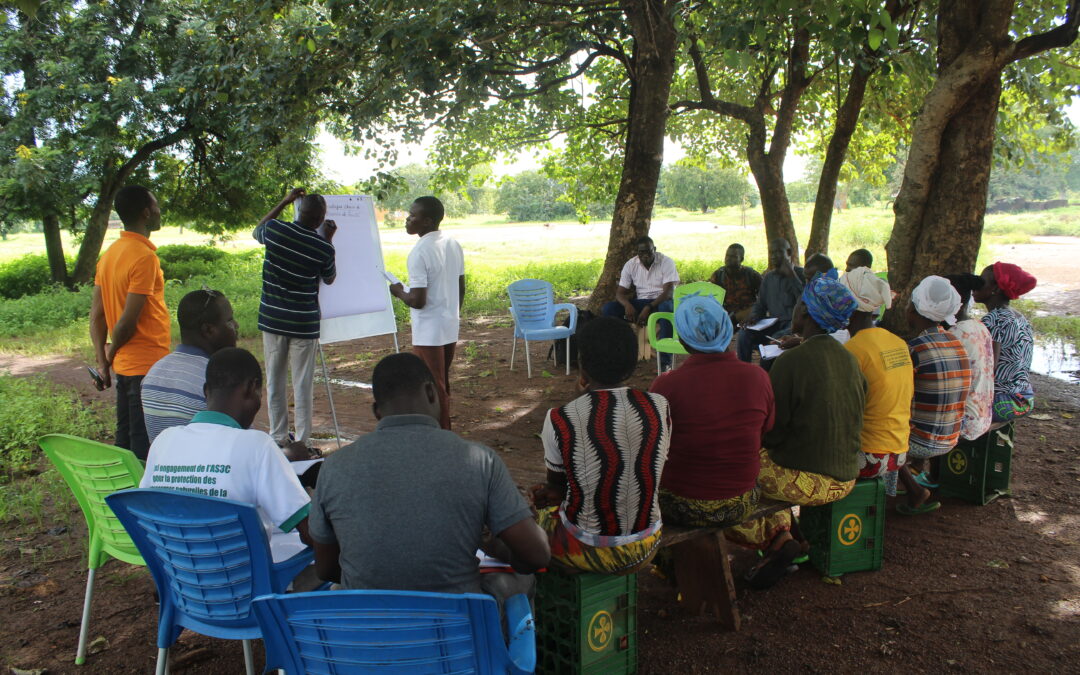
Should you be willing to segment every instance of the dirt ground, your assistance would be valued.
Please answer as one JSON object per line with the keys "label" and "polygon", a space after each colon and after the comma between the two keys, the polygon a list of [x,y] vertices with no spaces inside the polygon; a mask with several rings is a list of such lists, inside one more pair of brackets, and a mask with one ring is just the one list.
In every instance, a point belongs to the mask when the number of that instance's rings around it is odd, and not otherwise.
{"label": "dirt ground", "polygon": [[[977,671],[1075,672],[1080,644],[1080,450],[1080,387],[1036,376],[1040,416],[1018,425],[1012,480],[1013,496],[981,507],[946,498],[941,511],[908,519],[888,509],[883,569],[844,576],[840,585],[828,584],[808,564],[767,593],[739,589],[742,632],[724,632],[709,618],[691,615],[680,607],[670,586],[648,574],[639,574],[639,671],[644,673]],[[78,513],[57,513],[50,504],[52,520],[18,537],[5,528],[0,554],[0,662],[8,667],[57,673],[72,672],[85,579],[85,528]],[[497,450],[522,488],[543,479],[542,451],[537,437],[545,410],[573,398],[575,373],[568,376],[544,359],[548,346],[532,346],[534,376],[527,380],[523,361],[509,371],[509,326],[480,320],[466,326],[452,374],[454,429]],[[82,672],[137,673],[152,669],[157,618],[150,579],[143,569],[112,561],[100,570],[90,634],[99,647]],[[184,633],[174,652],[174,673],[242,673],[240,644]],[[389,336],[330,346],[326,351],[334,379],[366,383],[376,360],[394,350]],[[342,434],[348,439],[374,429],[370,390],[336,384],[333,393]],[[22,360],[0,366],[19,374],[44,372],[57,381],[76,386],[86,399],[110,397],[92,390],[77,361],[68,359]],[[326,448],[335,446],[324,384],[316,383],[315,425]],[[655,362],[641,362],[632,384],[646,388],[655,374]],[[754,561],[750,553],[736,552],[734,566],[737,577]],[[55,530],[53,521],[74,524],[65,531]]]}

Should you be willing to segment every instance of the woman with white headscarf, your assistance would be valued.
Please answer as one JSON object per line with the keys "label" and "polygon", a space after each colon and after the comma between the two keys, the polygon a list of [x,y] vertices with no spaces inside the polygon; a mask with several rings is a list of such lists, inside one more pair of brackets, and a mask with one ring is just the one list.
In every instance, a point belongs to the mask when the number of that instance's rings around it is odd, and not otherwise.
{"label": "woman with white headscarf", "polygon": [[732,322],[721,304],[713,296],[693,294],[681,299],[675,313],[675,326],[679,339],[690,355],[685,363],[655,380],[649,392],[664,396],[670,404],[672,420],[671,444],[660,484],[660,507],[664,522],[679,525],[724,527],[741,522],[755,510],[759,494],[756,484],[763,435],[773,427],[774,401],[769,375],[761,368],[738,360],[734,352],[729,351],[733,330]]}
{"label": "woman with white headscarf", "polygon": [[913,367],[907,344],[900,338],[874,323],[880,309],[891,307],[891,291],[888,283],[874,274],[868,267],[858,267],[846,273],[840,280],[856,298],[858,305],[847,326],[852,338],[844,345],[856,359],[868,385],[861,436],[860,479],[883,477],[888,495],[895,496],[898,471],[906,462],[908,449],[912,399],[914,390]]}
{"label": "woman with white headscarf", "polygon": [[[908,322],[919,334],[908,343],[914,370],[914,396],[912,402],[908,460],[924,460],[948,453],[957,443],[971,381],[970,362],[962,343],[941,326],[956,324],[956,314],[961,305],[961,297],[946,278],[929,275],[914,288],[907,314]],[[940,502],[929,502],[930,491],[915,481],[907,465],[899,468],[899,477],[907,491],[907,503],[898,505],[897,511],[905,515],[921,514],[940,508]]]}

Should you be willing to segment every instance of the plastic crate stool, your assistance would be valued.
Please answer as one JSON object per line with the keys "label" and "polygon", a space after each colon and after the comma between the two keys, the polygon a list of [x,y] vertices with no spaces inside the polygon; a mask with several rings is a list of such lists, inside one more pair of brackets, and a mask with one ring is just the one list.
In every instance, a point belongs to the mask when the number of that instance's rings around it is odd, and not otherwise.
{"label": "plastic crate stool", "polygon": [[939,471],[940,493],[946,496],[956,497],[975,504],[984,505],[1001,496],[1010,494],[1011,461],[1014,444],[1014,427],[1011,422],[1002,427],[992,430],[972,441],[963,440],[942,459]]}
{"label": "plastic crate stool", "polygon": [[539,575],[536,595],[537,673],[617,674],[636,672],[636,619],[637,581],[635,575],[569,574],[551,571]]}
{"label": "plastic crate stool", "polygon": [[809,556],[811,564],[819,571],[828,576],[837,576],[850,572],[877,570],[882,566],[885,490],[884,480],[877,478],[870,480],[859,480],[850,494],[841,500],[822,506],[805,506],[800,509],[799,529],[811,544]]}

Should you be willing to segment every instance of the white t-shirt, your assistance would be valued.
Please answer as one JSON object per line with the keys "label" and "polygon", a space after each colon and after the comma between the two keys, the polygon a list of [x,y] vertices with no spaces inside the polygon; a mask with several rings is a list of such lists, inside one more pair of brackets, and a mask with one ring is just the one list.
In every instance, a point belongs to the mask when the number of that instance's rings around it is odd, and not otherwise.
{"label": "white t-shirt", "polygon": [[410,288],[427,288],[426,302],[423,309],[411,309],[412,343],[418,346],[441,346],[458,341],[460,317],[459,279],[464,273],[463,253],[459,243],[438,229],[421,237],[408,256],[407,264]]}
{"label": "white t-shirt", "polygon": [[202,410],[188,425],[172,427],[162,431],[151,445],[140,487],[167,489],[245,502],[256,506],[268,536],[274,562],[285,560],[304,548],[294,527],[309,514],[310,499],[283,453],[269,435],[262,431],[241,429],[227,414]]}
{"label": "white t-shirt", "polygon": [[635,288],[636,299],[654,299],[660,295],[665,284],[671,282],[679,283],[679,277],[674,260],[656,251],[653,263],[647,270],[636,255],[625,263],[622,269],[618,285],[627,289]]}

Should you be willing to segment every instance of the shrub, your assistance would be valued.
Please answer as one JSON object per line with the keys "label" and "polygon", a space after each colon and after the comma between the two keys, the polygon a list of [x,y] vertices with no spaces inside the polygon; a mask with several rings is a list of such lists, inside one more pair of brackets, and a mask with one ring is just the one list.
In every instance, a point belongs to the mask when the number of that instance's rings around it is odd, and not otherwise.
{"label": "shrub", "polygon": [[178,244],[159,247],[157,252],[165,279],[187,280],[194,276],[213,274],[217,266],[227,254],[223,251],[209,246],[201,246]]}
{"label": "shrub", "polygon": [[9,474],[24,471],[35,464],[38,437],[50,433],[65,433],[97,440],[107,438],[110,428],[110,408],[102,404],[88,404],[80,400],[74,390],[54,384],[44,377],[24,378],[0,374],[0,398],[5,402],[0,408],[0,459]]}
{"label": "shrub", "polygon": [[[31,254],[0,264],[0,297],[11,299],[15,299],[39,293],[53,285],[50,272],[47,256]],[[69,270],[73,265],[73,260],[68,260]]]}

